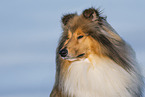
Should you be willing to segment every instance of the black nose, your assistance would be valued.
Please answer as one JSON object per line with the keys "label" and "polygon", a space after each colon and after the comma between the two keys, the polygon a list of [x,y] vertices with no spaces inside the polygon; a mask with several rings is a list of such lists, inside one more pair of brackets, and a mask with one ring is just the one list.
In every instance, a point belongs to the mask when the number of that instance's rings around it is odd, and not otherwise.
{"label": "black nose", "polygon": [[61,56],[62,57],[66,57],[68,53],[67,49],[65,48],[61,50],[60,49],[59,53]]}

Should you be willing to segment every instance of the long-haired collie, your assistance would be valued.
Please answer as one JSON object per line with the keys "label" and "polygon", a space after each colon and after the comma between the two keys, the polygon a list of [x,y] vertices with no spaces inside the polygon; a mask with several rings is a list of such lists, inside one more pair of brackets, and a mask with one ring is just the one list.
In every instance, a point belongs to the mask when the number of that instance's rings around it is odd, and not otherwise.
{"label": "long-haired collie", "polygon": [[140,71],[137,64],[134,52],[130,46],[123,40],[107,22],[105,17],[102,17],[97,9],[90,8],[83,11],[81,15],[75,14],[77,13],[64,15],[62,19],[62,23],[63,33],[60,39],[56,54],[56,75],[55,84],[51,93],[49,97],[142,97],[142,88],[143,83]]}

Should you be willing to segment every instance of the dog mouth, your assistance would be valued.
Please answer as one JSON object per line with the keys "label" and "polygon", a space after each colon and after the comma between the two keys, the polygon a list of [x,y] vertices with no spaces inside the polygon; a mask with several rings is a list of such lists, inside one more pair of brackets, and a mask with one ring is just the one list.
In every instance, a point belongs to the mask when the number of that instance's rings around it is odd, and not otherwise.
{"label": "dog mouth", "polygon": [[75,61],[80,59],[81,58],[86,54],[84,53],[80,54],[79,55],[75,57],[65,56],[67,57],[62,57],[63,59],[71,61]]}
{"label": "dog mouth", "polygon": [[79,55],[78,54],[77,58],[83,57],[85,54],[86,53],[83,53]]}

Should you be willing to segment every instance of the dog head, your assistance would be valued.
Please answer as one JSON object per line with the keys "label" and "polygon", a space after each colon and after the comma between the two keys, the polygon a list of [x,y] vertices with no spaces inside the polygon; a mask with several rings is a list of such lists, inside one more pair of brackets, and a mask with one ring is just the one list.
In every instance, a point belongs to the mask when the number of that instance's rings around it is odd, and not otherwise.
{"label": "dog head", "polygon": [[75,60],[79,60],[83,58],[87,58],[90,54],[94,53],[100,55],[107,54],[108,52],[108,47],[112,45],[112,43],[111,42],[115,40],[121,40],[121,38],[115,32],[112,28],[111,31],[106,21],[106,18],[100,16],[100,12],[97,10],[93,8],[89,8],[89,9],[84,10],[82,14],[81,15],[73,14],[68,14],[63,16],[62,21],[63,34],[61,40],[59,48],[59,53],[62,58],[68,60],[72,61]]}

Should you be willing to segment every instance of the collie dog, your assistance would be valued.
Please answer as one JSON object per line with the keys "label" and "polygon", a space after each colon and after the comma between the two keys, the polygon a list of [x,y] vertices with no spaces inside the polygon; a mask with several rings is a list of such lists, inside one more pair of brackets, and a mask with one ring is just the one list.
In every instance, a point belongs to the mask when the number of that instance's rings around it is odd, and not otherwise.
{"label": "collie dog", "polygon": [[142,88],[143,83],[141,74],[137,64],[134,52],[130,46],[123,40],[107,22],[105,17],[102,17],[98,9],[90,8],[83,11],[84,12],[80,15],[75,14],[77,13],[64,15],[62,18],[62,23],[63,33],[60,39],[56,54],[56,75],[55,84],[51,93],[49,97],[142,97]]}

